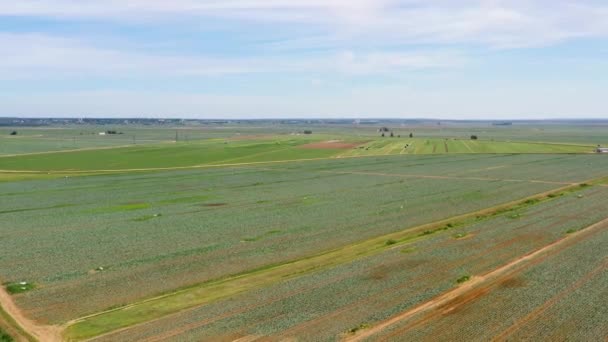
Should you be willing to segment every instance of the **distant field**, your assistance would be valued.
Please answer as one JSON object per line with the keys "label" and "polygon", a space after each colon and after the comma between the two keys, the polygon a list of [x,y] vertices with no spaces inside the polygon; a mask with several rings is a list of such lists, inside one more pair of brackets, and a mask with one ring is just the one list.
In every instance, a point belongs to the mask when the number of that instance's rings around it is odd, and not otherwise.
{"label": "distant field", "polygon": [[338,153],[342,149],[316,149],[298,148],[298,146],[309,143],[309,140],[278,137],[271,140],[233,140],[217,139],[198,142],[158,144],[109,149],[17,156],[0,158],[0,170],[66,171],[112,170],[158,168],[174,168],[213,164],[240,163],[280,160],[300,159],[329,157]]}
{"label": "distant field", "polygon": [[534,143],[517,142],[453,139],[411,138],[384,138],[386,139],[376,140],[344,153],[340,156],[352,156],[386,154],[436,154],[459,153],[588,153],[593,151],[593,146],[586,146],[566,144]]}
{"label": "distant field", "polygon": [[174,142],[92,150],[0,157],[0,170],[55,171],[55,172],[154,169],[183,168],[219,164],[231,164],[323,158],[336,158],[404,154],[490,154],[513,153],[593,153],[593,146],[558,144],[484,141],[441,139],[378,138],[365,140],[350,137],[328,140],[328,136],[277,136],[271,137],[265,136],[257,138],[208,139],[195,142]]}

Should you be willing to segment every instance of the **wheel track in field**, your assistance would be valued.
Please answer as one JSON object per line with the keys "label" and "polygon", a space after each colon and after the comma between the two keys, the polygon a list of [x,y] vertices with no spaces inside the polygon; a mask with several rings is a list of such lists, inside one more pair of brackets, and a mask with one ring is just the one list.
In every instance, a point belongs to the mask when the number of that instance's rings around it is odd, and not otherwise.
{"label": "wheel track in field", "polygon": [[540,316],[546,311],[568,295],[579,288],[598,275],[604,272],[608,269],[608,258],[604,262],[570,286],[551,298],[542,305],[524,317],[520,319],[508,328],[504,330],[501,334],[493,338],[493,341],[507,341],[509,336],[522,328],[526,324],[534,320]]}
{"label": "wheel track in field", "polygon": [[42,342],[52,342],[61,341],[61,328],[56,326],[50,326],[42,325],[28,319],[18,307],[9,293],[2,287],[0,287],[0,306],[16,323],[23,331]]}
{"label": "wheel track in field", "polygon": [[[26,331],[37,337],[41,337],[41,341],[56,341],[61,339],[60,335],[61,331],[65,326],[60,327],[56,326],[48,326],[40,325],[26,318],[13,301],[11,296],[3,290],[0,293],[0,303],[6,310],[19,324]],[[565,191],[574,187],[572,186],[568,186],[557,189],[553,189],[549,191],[537,194],[513,201],[481,210],[427,224],[422,225],[408,229],[408,232],[414,232],[427,227],[443,224],[448,221],[462,219],[473,215],[486,214],[513,205],[530,198],[541,198],[550,193]],[[71,323],[84,319],[91,316],[87,316],[70,322]],[[143,301],[145,302],[161,298],[166,296],[154,298]],[[135,303],[126,307],[136,306],[139,303]],[[96,316],[104,313],[104,312],[91,315]],[[143,322],[140,324],[148,323],[154,320]],[[96,337],[100,337],[108,334],[101,334]],[[107,333],[117,332],[116,330]],[[384,240],[385,236],[380,237]]]}
{"label": "wheel track in field", "polygon": [[[412,318],[419,314],[427,312],[429,317],[424,317],[394,332],[383,340],[395,337],[415,326],[422,324],[430,318],[455,309],[460,305],[468,303],[485,294],[483,290],[491,287],[492,283],[511,273],[516,273],[528,266],[540,263],[550,256],[551,252],[556,253],[570,246],[595,234],[608,226],[608,218],[583,229],[502,266],[490,272],[480,276],[476,276],[464,284],[410,310],[406,311],[357,334],[344,339],[344,341],[361,341],[370,338],[374,335],[380,333],[386,329]],[[527,265],[528,261],[532,264]]]}
{"label": "wheel track in field", "polygon": [[[362,247],[367,246],[365,255],[378,249],[374,247],[376,242],[383,244],[386,239],[391,238],[393,235],[398,236],[416,234],[421,231],[445,224],[455,220],[460,220],[481,215],[491,214],[499,210],[517,205],[529,199],[536,198],[538,199],[546,197],[548,194],[561,192],[574,189],[578,189],[578,186],[569,185],[509,202],[496,206],[446,219],[425,224],[395,233],[366,240],[359,243],[352,244],[329,252],[318,254],[314,256],[289,262],[275,266],[271,270],[302,261],[306,264],[313,258],[318,257],[324,259],[341,251],[347,251],[351,253],[353,248],[358,250]],[[151,298],[119,308],[107,311],[99,312],[95,314],[79,318],[66,323],[63,327],[67,329],[75,325],[92,320],[96,317],[111,313],[115,311],[120,311],[136,307],[160,300],[167,297],[180,296],[187,294],[189,289],[178,291],[157,297]],[[159,319],[182,311],[186,308],[174,312],[165,314],[127,326],[112,329],[90,338],[106,336],[114,332],[154,321]],[[197,304],[193,304],[188,307],[199,307],[208,301]],[[311,272],[326,267],[317,265]],[[237,275],[235,279],[241,279],[248,275],[244,274],[242,275]],[[201,287],[196,287],[195,291],[200,291]],[[298,270],[297,275],[304,273]],[[330,264],[334,265],[335,261]],[[364,255],[360,253],[356,255]],[[231,279],[229,277],[224,279]]]}
{"label": "wheel track in field", "polygon": [[[288,339],[301,334],[305,334],[307,330],[314,328],[315,324],[330,320],[356,307],[369,304],[372,305],[382,300],[384,293],[380,293],[365,299],[349,304],[337,310],[316,318],[310,321],[302,323],[282,332],[276,336],[280,339]],[[410,281],[416,283],[420,280],[431,277],[434,279],[442,273],[447,271],[467,264],[476,259],[480,259],[485,255],[489,254],[497,249],[504,251],[513,245],[522,241],[523,237],[520,237],[504,241],[499,244],[490,247],[486,249],[482,249],[477,253],[460,260],[435,268],[433,272],[419,276]],[[385,291],[397,290],[409,286],[409,284],[401,284],[386,289]],[[408,295],[417,296],[422,292],[413,292]],[[433,248],[441,248],[441,246],[436,246]],[[600,208],[595,208],[592,210],[597,210]],[[569,220],[574,220],[577,218],[572,218]],[[532,225],[531,223],[525,226]]]}

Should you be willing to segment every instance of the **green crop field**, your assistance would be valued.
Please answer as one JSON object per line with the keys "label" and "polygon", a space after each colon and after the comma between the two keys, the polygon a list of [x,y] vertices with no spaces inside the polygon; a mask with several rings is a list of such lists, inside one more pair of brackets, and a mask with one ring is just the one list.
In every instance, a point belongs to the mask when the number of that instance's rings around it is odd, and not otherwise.
{"label": "green crop field", "polygon": [[[201,127],[75,126],[14,128],[0,130],[0,307],[0,326],[18,340],[93,340],[108,341],[159,340],[254,340],[258,338],[310,340],[425,340],[433,337],[484,340],[500,337],[533,340],[544,335],[558,339],[595,340],[607,337],[605,313],[598,303],[605,292],[605,230],[608,224],[594,225],[606,219],[604,204],[608,199],[608,156],[592,152],[606,132],[604,127],[535,125],[504,127],[453,124],[392,127],[395,137],[379,137],[378,126],[234,124]],[[98,135],[111,128],[123,134]],[[588,310],[580,303],[593,301]],[[314,134],[300,134],[311,128]]]}
{"label": "green crop field", "polygon": [[[587,189],[582,192],[584,199],[579,199],[576,192],[521,209],[507,212],[482,220],[474,220],[434,234],[422,236],[416,239],[388,245],[375,255],[338,266],[334,268],[273,285],[265,289],[242,294],[233,298],[106,336],[99,341],[142,340],[157,337],[179,340],[214,340],[235,339],[247,336],[273,336],[277,338],[304,338],[311,341],[334,340],[358,328],[368,327],[427,301],[440,294],[457,286],[457,279],[463,275],[481,275],[565,236],[568,229],[585,227],[602,219],[601,202],[608,199],[608,189]],[[484,324],[462,324],[459,315],[451,314],[446,317],[454,319],[453,327],[444,325],[445,316],[439,316],[437,324],[427,326],[436,330],[424,336],[408,335],[406,340],[418,340],[424,337],[431,339],[435,336],[456,336],[465,339]],[[483,339],[490,339],[496,331],[482,329],[476,333]],[[489,307],[475,312],[479,320],[494,309]],[[507,311],[501,316],[489,316],[497,322],[508,322]],[[503,305],[503,299],[487,297],[487,304]],[[527,291],[521,287],[502,287],[507,291]],[[600,258],[587,254],[597,263],[584,268],[593,270]],[[531,304],[523,298],[515,308]],[[582,270],[571,275],[572,279],[584,274]],[[455,329],[462,331],[462,335],[451,335]],[[596,240],[595,245],[603,243]]]}

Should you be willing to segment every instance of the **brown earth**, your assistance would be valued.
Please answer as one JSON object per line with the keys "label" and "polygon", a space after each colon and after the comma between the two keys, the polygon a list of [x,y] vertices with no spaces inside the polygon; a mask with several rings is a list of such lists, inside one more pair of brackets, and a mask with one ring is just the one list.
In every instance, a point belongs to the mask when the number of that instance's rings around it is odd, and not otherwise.
{"label": "brown earth", "polygon": [[14,302],[11,296],[4,288],[0,288],[0,305],[5,312],[24,330],[41,342],[50,342],[61,341],[61,328],[54,326],[50,326],[40,325],[28,319],[17,306]]}
{"label": "brown earth", "polygon": [[427,313],[427,314],[393,333],[391,338],[403,331],[426,322],[430,319],[449,313],[485,294],[493,287],[495,282],[504,284],[504,281],[515,276],[528,263],[536,264],[541,262],[554,253],[568,246],[592,235],[606,226],[608,218],[583,230],[556,241],[548,245],[498,268],[484,275],[473,277],[467,282],[462,285],[412,309],[395,316],[355,335],[345,338],[346,341],[360,341],[368,339],[390,327],[413,318],[419,314]]}
{"label": "brown earth", "polygon": [[324,142],[312,143],[299,146],[300,148],[311,149],[351,149],[356,147],[362,144],[363,143],[350,143],[339,141],[326,141]]}

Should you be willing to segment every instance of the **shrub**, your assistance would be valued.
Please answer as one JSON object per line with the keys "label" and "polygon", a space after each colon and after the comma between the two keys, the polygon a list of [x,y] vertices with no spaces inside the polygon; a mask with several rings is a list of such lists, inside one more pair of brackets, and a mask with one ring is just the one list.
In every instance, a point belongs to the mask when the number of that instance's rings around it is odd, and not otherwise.
{"label": "shrub", "polygon": [[14,340],[11,336],[6,333],[1,329],[0,330],[0,342],[13,342]]}
{"label": "shrub", "polygon": [[473,140],[478,140],[478,136],[476,135],[471,135],[470,139]]}
{"label": "shrub", "polygon": [[464,275],[459,278],[458,278],[456,282],[459,284],[466,282],[470,280],[470,276],[468,275]]}
{"label": "shrub", "polygon": [[397,243],[397,241],[393,239],[390,239],[386,241],[385,244],[385,245],[390,246],[388,245],[393,245]]}
{"label": "shrub", "polygon": [[6,289],[8,293],[12,294],[16,294],[26,292],[31,290],[35,288],[34,284],[27,282],[23,281],[21,282],[9,283],[6,285]]}
{"label": "shrub", "polygon": [[369,328],[371,326],[367,325],[369,324],[363,323],[358,326],[350,329],[348,332],[352,334],[353,334],[360,330]]}

